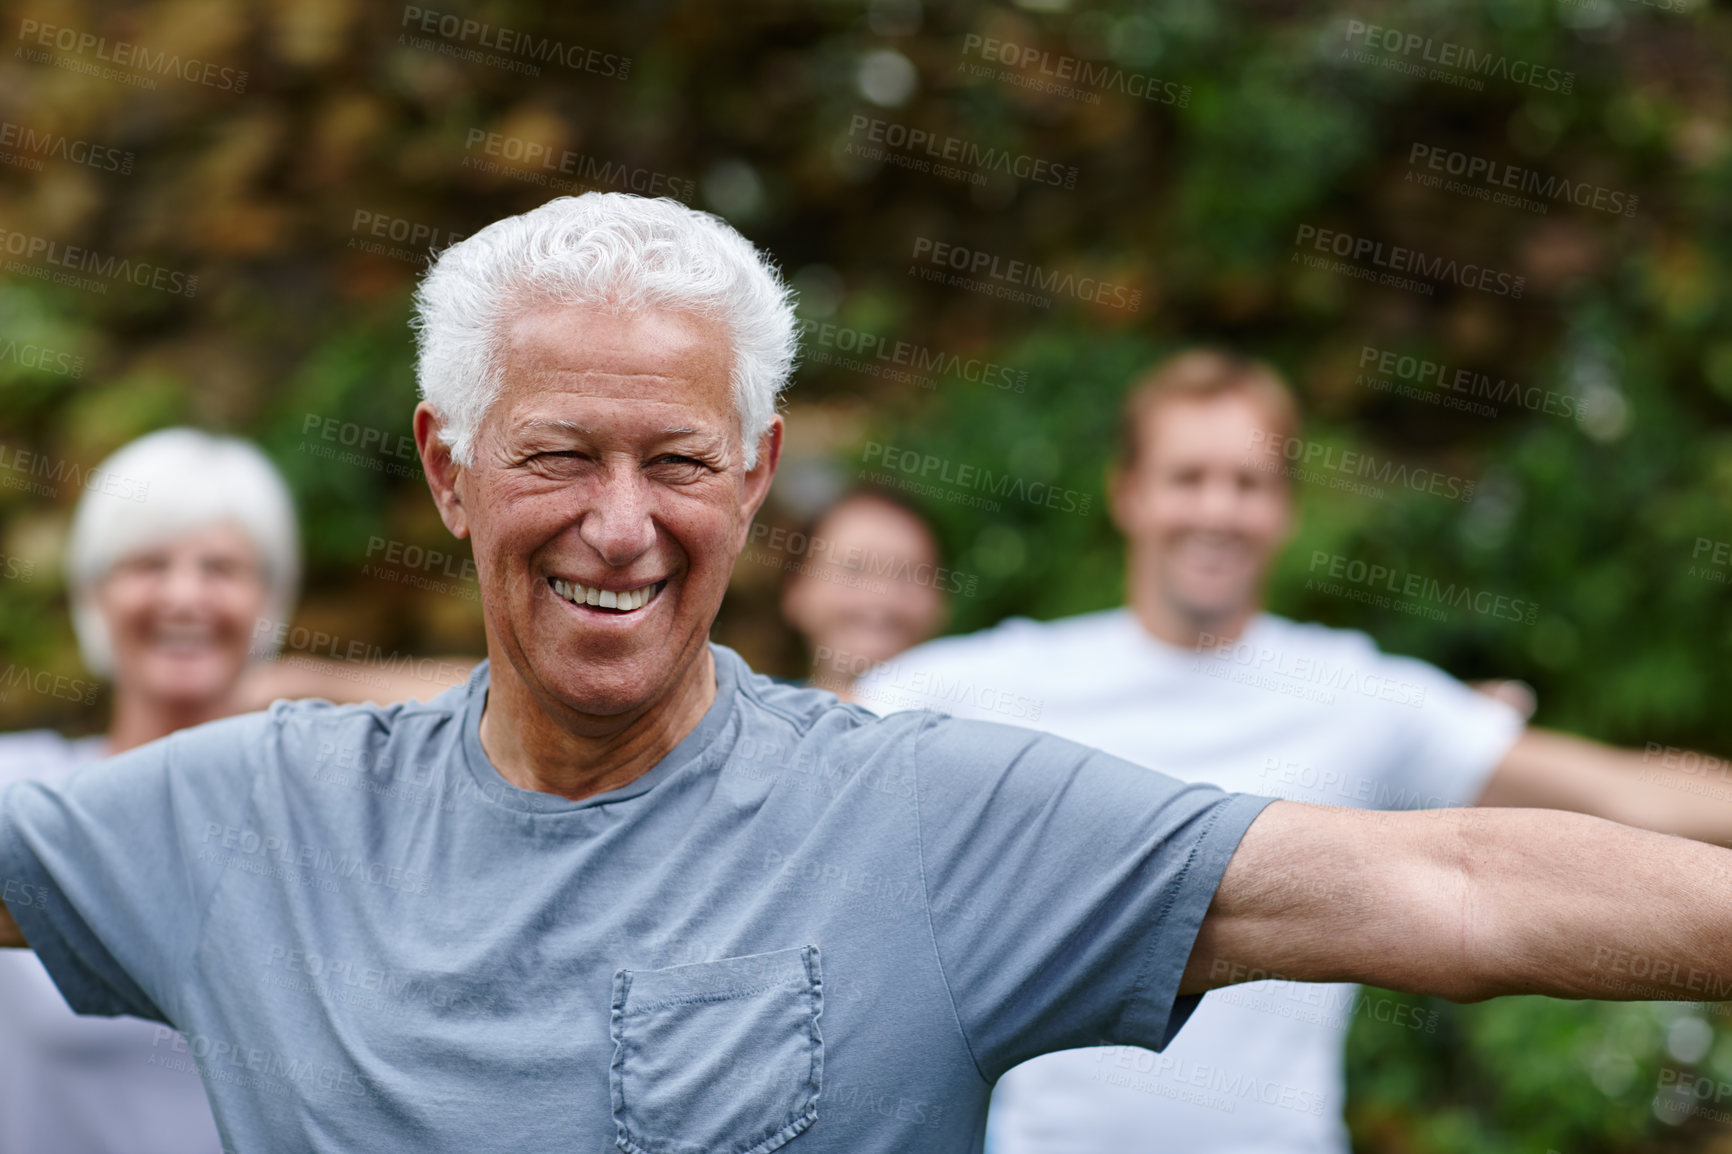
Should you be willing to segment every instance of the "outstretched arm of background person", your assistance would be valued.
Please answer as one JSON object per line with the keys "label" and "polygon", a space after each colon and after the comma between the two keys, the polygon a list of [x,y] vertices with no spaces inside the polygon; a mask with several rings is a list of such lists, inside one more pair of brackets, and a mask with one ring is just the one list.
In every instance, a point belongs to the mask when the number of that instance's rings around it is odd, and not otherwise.
{"label": "outstretched arm of background person", "polygon": [[1732,847],[1732,761],[1652,744],[1642,752],[1611,747],[1595,741],[1532,727],[1521,736],[1492,776],[1477,803],[1482,806],[1563,809],[1600,817],[1624,824]]}
{"label": "outstretched arm of background person", "polygon": [[279,698],[320,698],[340,704],[369,702],[382,705],[414,699],[426,701],[450,687],[464,682],[479,659],[470,657],[400,658],[389,662],[329,660],[296,655],[292,660],[255,661],[242,676],[237,692],[243,712],[263,709]]}
{"label": "outstretched arm of background person", "polygon": [[0,948],[29,948],[21,931],[10,914],[3,900],[0,900]]}
{"label": "outstretched arm of background person", "polygon": [[[1354,981],[1466,1002],[1518,992],[1617,1001],[1669,996],[1696,1001],[1732,996],[1732,851],[1557,811],[1460,809],[1387,813],[1275,801],[1252,823],[1225,873],[1190,957],[1181,988],[1186,994],[1268,976],[1305,981]],[[1630,973],[1632,957],[1654,984],[1638,987],[1615,976]]]}

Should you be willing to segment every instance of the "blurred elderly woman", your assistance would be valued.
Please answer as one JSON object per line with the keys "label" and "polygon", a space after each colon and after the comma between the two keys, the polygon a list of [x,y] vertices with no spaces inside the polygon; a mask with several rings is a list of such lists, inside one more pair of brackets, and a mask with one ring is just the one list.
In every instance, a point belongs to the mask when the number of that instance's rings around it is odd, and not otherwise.
{"label": "blurred elderly woman", "polygon": [[[70,739],[47,729],[0,736],[0,788],[24,777],[61,778],[80,764],[127,750],[191,725],[264,706],[276,696],[313,695],[349,700],[357,683],[334,669],[273,664],[275,630],[259,624],[287,621],[299,590],[300,554],[294,509],[282,477],[258,449],[242,440],[170,428],[141,437],[113,453],[99,468],[101,475],[127,478],[127,497],[86,489],[74,514],[66,560],[73,620],[84,663],[113,684],[113,710],[105,735]],[[221,1148],[203,1086],[179,1035],[140,1020],[79,1018],[70,1011],[33,952],[0,952],[0,1150],[37,1154],[216,1154]],[[376,697],[432,696],[446,685],[367,677]]]}

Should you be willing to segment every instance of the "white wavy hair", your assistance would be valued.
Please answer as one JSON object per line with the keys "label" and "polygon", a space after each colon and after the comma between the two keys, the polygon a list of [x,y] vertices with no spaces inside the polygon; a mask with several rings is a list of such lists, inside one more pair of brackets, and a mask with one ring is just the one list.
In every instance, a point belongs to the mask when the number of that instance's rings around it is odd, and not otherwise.
{"label": "white wavy hair", "polygon": [[[137,551],[160,546],[178,537],[224,522],[240,527],[257,550],[267,588],[266,614],[273,621],[288,620],[298,594],[301,560],[297,521],[290,492],[280,473],[262,451],[248,441],[183,427],[163,429],[140,437],[114,451],[88,474],[71,523],[64,564],[71,596],[73,622],[83,660],[91,671],[106,678],[113,675],[113,648],[108,624],[96,602],[95,591],[120,560]],[[256,629],[252,655],[263,659],[275,654],[274,629],[260,637]],[[100,491],[111,479],[122,495]]]}
{"label": "white wavy hair", "polygon": [[798,346],[792,298],[773,263],[723,220],[670,199],[591,191],[581,196],[557,198],[530,211],[494,222],[439,254],[415,294],[414,328],[418,344],[417,374],[421,395],[442,417],[441,438],[459,465],[472,465],[475,434],[503,386],[499,363],[505,322],[541,300],[603,308],[619,313],[662,307],[721,323],[732,340],[731,385],[742,432],[746,467],[756,465],[758,442],[773,420],[777,399],[792,373]]}

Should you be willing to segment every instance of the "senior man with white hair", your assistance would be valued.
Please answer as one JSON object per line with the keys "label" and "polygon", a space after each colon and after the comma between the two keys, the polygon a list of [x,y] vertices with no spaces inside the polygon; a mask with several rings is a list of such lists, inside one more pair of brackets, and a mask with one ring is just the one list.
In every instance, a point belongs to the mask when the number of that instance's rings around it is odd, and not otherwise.
{"label": "senior man with white hair", "polygon": [[[1369,814],[1226,793],[1166,777],[1050,735],[920,712],[880,719],[820,691],[775,685],[705,638],[782,447],[774,401],[794,356],[793,317],[776,274],[723,222],[669,201],[590,193],[493,224],[441,255],[419,294],[423,398],[414,429],[443,520],[474,543],[490,656],[465,685],[423,705],[338,707],[304,703],[207,725],[82,771],[60,788],[23,784],[0,796],[0,885],[17,924],[0,927],[0,941],[30,941],[76,1009],[152,1017],[185,1031],[174,1057],[203,1073],[227,1147],[249,1150],[605,1150],[658,1154],[978,1150],[992,1081],[1029,1055],[1104,1041],[1163,1047],[1205,992],[1259,966],[1306,979],[1363,979],[1470,1000],[1505,992],[1597,993],[1601,950],[1637,951],[1722,985],[1732,981],[1732,853],[1584,817],[1526,811]],[[441,805],[416,807],[321,782],[321,766],[335,759],[425,767]]]}

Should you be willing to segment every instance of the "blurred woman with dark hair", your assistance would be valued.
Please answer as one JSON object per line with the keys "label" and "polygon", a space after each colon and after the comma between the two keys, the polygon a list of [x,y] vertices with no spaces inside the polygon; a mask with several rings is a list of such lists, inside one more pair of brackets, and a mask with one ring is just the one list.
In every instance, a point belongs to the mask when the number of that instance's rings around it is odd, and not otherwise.
{"label": "blurred woman with dark hair", "polygon": [[959,576],[944,568],[936,535],[921,513],[889,492],[875,488],[858,488],[843,495],[813,520],[798,555],[791,559],[782,598],[783,617],[805,640],[811,655],[809,683],[851,702],[859,674],[938,634],[946,618],[946,593],[959,589]]}

